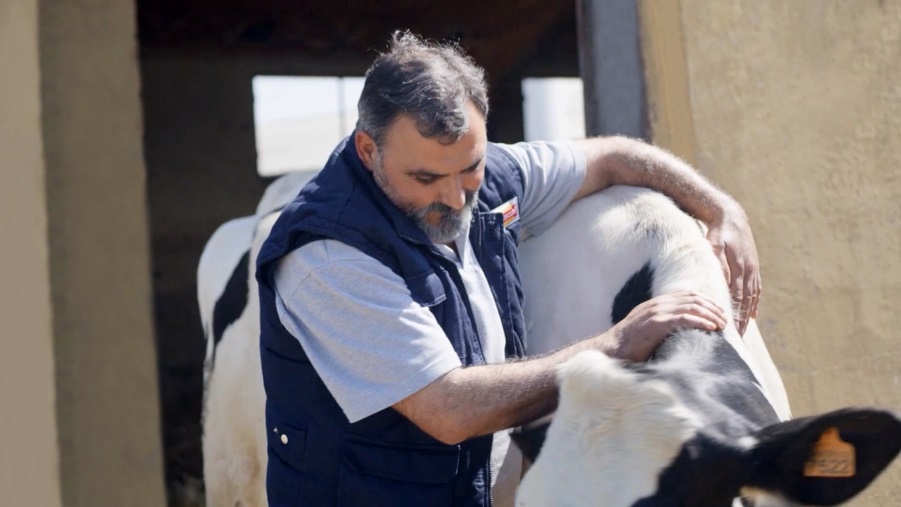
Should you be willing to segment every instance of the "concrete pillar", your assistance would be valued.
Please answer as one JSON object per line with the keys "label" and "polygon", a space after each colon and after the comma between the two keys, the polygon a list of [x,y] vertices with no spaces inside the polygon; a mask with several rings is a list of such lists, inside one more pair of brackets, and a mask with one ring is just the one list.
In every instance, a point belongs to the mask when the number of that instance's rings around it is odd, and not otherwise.
{"label": "concrete pillar", "polygon": [[577,19],[579,46],[580,72],[584,85],[586,134],[590,136],[619,134],[637,138],[647,138],[647,111],[642,70],[638,14],[636,4],[633,0],[578,0],[577,5]]}
{"label": "concrete pillar", "polygon": [[12,0],[0,5],[0,154],[0,232],[7,246],[0,254],[0,304],[6,352],[0,355],[0,440],[0,505],[131,506],[164,506],[156,366],[151,315],[149,253],[134,4],[109,0],[78,0],[67,2]]}
{"label": "concrete pillar", "polygon": [[38,505],[52,507],[61,506],[53,345],[51,296],[47,232],[47,205],[40,111],[40,74],[38,54],[38,21],[36,0],[12,0],[0,4],[0,68],[3,76],[0,80],[0,233],[4,245],[0,250],[0,338],[4,350],[0,358],[0,505]]}

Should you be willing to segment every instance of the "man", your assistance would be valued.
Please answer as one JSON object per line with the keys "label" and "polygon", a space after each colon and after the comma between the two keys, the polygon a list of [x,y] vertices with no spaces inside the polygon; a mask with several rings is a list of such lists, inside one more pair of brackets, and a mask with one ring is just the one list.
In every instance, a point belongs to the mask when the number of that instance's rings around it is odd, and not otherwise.
{"label": "man", "polygon": [[643,185],[662,191],[708,225],[710,242],[720,254],[745,318],[754,313],[760,287],[755,246],[742,208],[675,157],[638,141],[616,137],[561,143],[491,144],[486,140],[487,99],[482,71],[455,48],[426,43],[408,33],[397,33],[388,52],[378,57],[368,72],[360,100],[358,129],[333,152],[324,169],[283,212],[259,254],[262,365],[267,398],[268,469],[267,483],[270,505],[492,505],[492,487],[498,498],[511,499],[520,471],[518,461],[509,457],[509,429],[552,412],[556,404],[555,367],[581,350],[593,349],[631,361],[644,361],[668,333],[681,326],[720,330],[727,321],[723,310],[699,294],[679,293],[659,297],[640,305],[613,329],[543,357],[522,359],[525,337],[515,248],[521,233],[540,233],[570,202],[614,184]]}

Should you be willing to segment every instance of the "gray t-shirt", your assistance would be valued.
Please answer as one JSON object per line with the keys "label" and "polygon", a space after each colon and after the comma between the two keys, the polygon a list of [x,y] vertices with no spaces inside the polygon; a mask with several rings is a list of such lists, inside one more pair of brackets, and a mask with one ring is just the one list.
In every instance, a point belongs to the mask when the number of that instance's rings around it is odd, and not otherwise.
{"label": "gray t-shirt", "polygon": [[[275,269],[276,305],[282,325],[299,340],[315,369],[350,421],[355,422],[395,404],[462,364],[442,329],[429,309],[414,302],[402,278],[373,258],[337,240],[322,240],[307,244],[285,256]],[[532,142],[498,146],[514,158],[522,170],[525,191],[519,206],[523,235],[539,234],[554,221],[571,201],[584,180],[585,160],[581,150],[571,142]],[[457,264],[473,309],[475,324],[489,363],[504,363],[505,338],[498,311],[489,286],[464,233],[456,240],[457,253],[444,246],[442,251]],[[506,456],[509,443],[508,432],[497,433],[492,453],[492,478],[499,482],[499,469]]]}

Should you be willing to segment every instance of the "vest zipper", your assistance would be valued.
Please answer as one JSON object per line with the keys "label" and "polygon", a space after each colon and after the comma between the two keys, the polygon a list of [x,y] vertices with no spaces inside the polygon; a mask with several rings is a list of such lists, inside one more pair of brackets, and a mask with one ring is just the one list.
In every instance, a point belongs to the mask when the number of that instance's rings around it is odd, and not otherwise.
{"label": "vest zipper", "polygon": [[480,356],[483,364],[488,364],[484,348],[474,314],[474,311],[471,304],[469,293],[458,267],[452,260],[446,259],[449,264],[453,264],[453,269],[449,271],[455,276],[455,280],[462,289],[463,301],[471,322],[472,326],[479,348]]}
{"label": "vest zipper", "polygon": [[[453,266],[449,271],[455,277],[455,281],[462,290],[463,302],[471,321],[473,330],[479,347],[482,364],[488,365],[483,343],[480,334],[471,303],[468,290],[460,272],[460,269],[454,261],[446,258],[442,253],[436,251],[441,261]],[[485,467],[487,480],[486,485],[486,494],[488,507],[493,507],[492,487],[491,482],[491,456],[493,449],[493,442],[494,436],[492,435],[492,445],[489,451],[489,455]],[[482,244],[482,220],[476,220],[475,224],[478,228],[478,241],[477,245],[481,252]],[[417,243],[422,243],[402,234],[401,237]],[[462,262],[465,252],[458,252]]]}
{"label": "vest zipper", "polygon": [[[491,438],[492,444],[489,455],[485,468],[487,476],[486,488],[486,492],[488,507],[493,507],[492,476],[491,461],[493,450],[493,443],[494,435],[492,434]],[[483,238],[483,232],[484,226],[482,218],[477,214],[473,224],[478,228],[478,239],[476,246],[478,250],[474,249],[474,252],[479,252],[476,256],[476,262],[481,257]],[[476,334],[479,339],[479,344],[482,351],[483,361],[487,364],[484,348],[480,339],[477,324],[475,327]],[[466,290],[465,283],[464,284],[464,290]]]}
{"label": "vest zipper", "polygon": [[[480,351],[480,355],[484,365],[488,364],[485,354],[485,350],[471,304],[468,290],[458,267],[453,261],[448,261],[453,264],[454,269],[450,271],[455,274],[460,287],[463,289],[463,300],[472,323],[472,325]],[[494,435],[492,433],[491,438],[492,445],[489,451],[489,455],[485,467],[487,480],[486,483],[486,495],[488,507],[493,507],[491,459],[492,457]],[[479,230],[479,239],[481,243],[481,227]]]}
{"label": "vest zipper", "polygon": [[[492,434],[491,438],[492,444],[487,462],[485,468],[487,476],[486,487],[486,492],[488,507],[493,507],[492,476],[491,461],[493,450],[493,443],[494,435]],[[478,211],[475,219],[474,224],[478,229],[478,240],[476,244],[477,249],[473,251],[479,253],[476,257],[476,262],[481,257],[483,238],[483,234],[484,224]],[[487,364],[484,348],[479,338],[479,344],[482,351],[483,361]],[[476,324],[476,335],[479,337],[478,329]],[[464,288],[465,291],[465,283]]]}

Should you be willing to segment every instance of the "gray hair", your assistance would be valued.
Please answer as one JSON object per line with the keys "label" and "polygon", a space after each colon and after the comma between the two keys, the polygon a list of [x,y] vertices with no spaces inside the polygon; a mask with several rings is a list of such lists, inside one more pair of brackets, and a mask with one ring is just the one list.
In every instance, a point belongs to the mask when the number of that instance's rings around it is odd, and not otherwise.
{"label": "gray hair", "polygon": [[359,117],[356,128],[372,136],[378,146],[383,146],[387,130],[399,115],[403,114],[413,119],[420,134],[427,138],[435,138],[446,145],[460,139],[469,129],[465,108],[467,100],[471,101],[487,121],[488,111],[487,89],[483,70],[455,44],[440,44],[427,42],[408,31],[396,31],[393,35],[389,50],[378,56],[367,72],[358,107]]}

